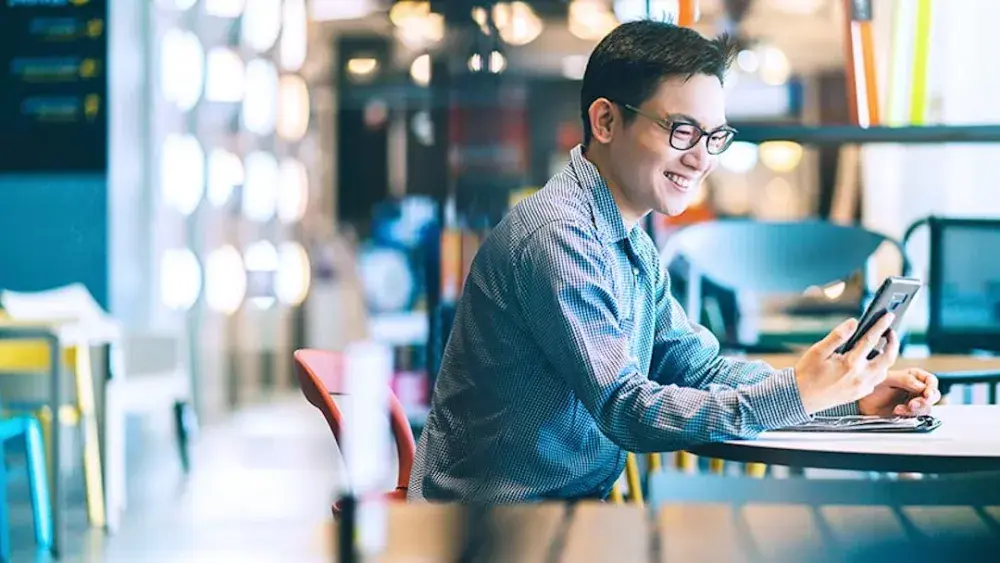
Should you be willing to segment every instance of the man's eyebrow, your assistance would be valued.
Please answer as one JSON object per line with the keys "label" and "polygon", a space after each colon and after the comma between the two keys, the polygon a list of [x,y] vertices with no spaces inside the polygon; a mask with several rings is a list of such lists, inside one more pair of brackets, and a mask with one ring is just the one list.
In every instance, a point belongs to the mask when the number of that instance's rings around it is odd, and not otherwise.
{"label": "man's eyebrow", "polygon": [[708,129],[697,119],[690,115],[682,113],[672,113],[667,115],[667,120],[670,121],[688,123],[696,125],[707,131],[711,131],[728,126],[728,123],[724,123],[714,128]]}

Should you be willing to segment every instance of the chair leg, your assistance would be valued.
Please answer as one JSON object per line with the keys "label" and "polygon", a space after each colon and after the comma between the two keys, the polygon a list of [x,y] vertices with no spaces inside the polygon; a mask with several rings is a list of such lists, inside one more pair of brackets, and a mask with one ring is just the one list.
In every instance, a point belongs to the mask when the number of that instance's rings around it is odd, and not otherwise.
{"label": "chair leg", "polygon": [[7,562],[11,561],[11,554],[12,548],[11,544],[10,523],[9,506],[7,496],[7,489],[6,485],[8,481],[6,462],[3,449],[4,443],[0,440],[0,486],[0,518],[0,560]]}
{"label": "chair leg", "polygon": [[189,473],[191,466],[190,444],[191,438],[197,433],[197,420],[194,412],[189,403],[182,401],[175,401],[173,407],[175,435],[182,468],[185,473]]}
{"label": "chair leg", "polygon": [[698,473],[698,457],[686,451],[676,451],[675,464],[676,468],[685,473]]}
{"label": "chair leg", "polygon": [[46,467],[45,447],[41,427],[37,420],[27,418],[25,432],[25,444],[30,493],[34,516],[34,528],[36,543],[39,548],[51,549],[53,533],[52,509],[49,491]]}
{"label": "chair leg", "polygon": [[96,418],[93,379],[91,366],[90,349],[86,346],[77,347],[75,372],[78,406],[81,417],[80,423],[83,436],[83,445],[84,471],[89,521],[92,526],[102,528],[106,525],[103,466]]}
{"label": "chair leg", "polygon": [[609,497],[610,501],[615,504],[619,505],[624,504],[624,499],[620,484],[620,483],[616,481],[611,490]]}
{"label": "chair leg", "polygon": [[54,490],[55,485],[54,480],[59,476],[59,470],[53,466],[54,461],[53,450],[52,430],[53,418],[51,410],[47,405],[39,408],[35,413],[35,417],[39,422],[42,434],[44,457],[46,465],[46,472],[48,476],[48,485],[50,493]]}
{"label": "chair leg", "polygon": [[628,453],[626,459],[626,468],[625,470],[629,488],[629,496],[633,502],[641,506],[644,502],[641,482],[636,455],[632,453]]}

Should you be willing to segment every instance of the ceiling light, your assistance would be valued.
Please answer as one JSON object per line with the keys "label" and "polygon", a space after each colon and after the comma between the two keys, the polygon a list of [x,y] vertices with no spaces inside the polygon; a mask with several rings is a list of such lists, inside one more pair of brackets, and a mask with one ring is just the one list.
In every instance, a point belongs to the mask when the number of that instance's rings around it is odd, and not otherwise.
{"label": "ceiling light", "polygon": [[374,0],[311,0],[308,5],[310,19],[314,21],[331,21],[360,19],[372,14],[377,9]]}
{"label": "ceiling light", "polygon": [[797,143],[790,141],[768,141],[759,145],[759,159],[764,165],[773,171],[780,173],[790,172],[798,166],[801,160],[803,153],[803,147]]}
{"label": "ceiling light", "polygon": [[180,109],[186,111],[194,107],[201,96],[205,78],[205,57],[201,42],[192,32],[170,29],[164,34],[161,45],[160,62],[160,81],[164,98],[173,103]]}
{"label": "ceiling light", "polygon": [[430,14],[430,2],[426,0],[419,1],[415,0],[399,0],[393,4],[389,12],[389,18],[393,25],[400,27],[407,25]]}
{"label": "ceiling light", "polygon": [[161,149],[161,162],[160,166],[161,190],[163,202],[185,215],[193,213],[198,206],[204,194],[205,174],[205,156],[200,143],[194,136],[186,134],[170,134],[165,137]]}
{"label": "ceiling light", "polygon": [[359,57],[352,58],[347,61],[346,69],[349,76],[355,81],[367,81],[372,79],[380,66],[378,59],[370,57]]}
{"label": "ceiling light", "polygon": [[310,117],[310,100],[308,88],[303,78],[297,75],[286,75],[281,77],[279,91],[279,113],[277,125],[277,132],[280,137],[288,141],[297,141],[303,138],[308,129]]}
{"label": "ceiling light", "polygon": [[415,84],[421,86],[425,86],[429,85],[431,78],[431,59],[430,55],[425,53],[415,58],[410,67],[410,75]]}
{"label": "ceiling light", "polygon": [[242,258],[238,250],[232,246],[227,245],[212,251],[207,257],[205,271],[205,297],[208,307],[213,310],[227,314],[231,314],[237,311],[242,303],[246,293],[247,285],[247,280]]}
{"label": "ceiling light", "polygon": [[240,16],[245,8],[246,0],[205,0],[205,8],[206,14],[217,17],[228,18],[234,18]]}
{"label": "ceiling light", "polygon": [[308,45],[308,27],[305,0],[285,0],[283,6],[283,26],[281,34],[279,63],[283,70],[294,72],[300,70],[306,60]]}
{"label": "ceiling light", "polygon": [[785,54],[779,49],[775,47],[766,46],[760,48],[757,53],[759,64],[759,75],[762,81],[772,86],[782,85],[786,83],[791,73],[790,64]]}
{"label": "ceiling light", "polygon": [[498,74],[503,71],[506,66],[506,59],[501,52],[495,50],[490,53],[488,60],[488,69],[491,73]]}
{"label": "ceiling light", "polygon": [[279,183],[280,189],[278,193],[277,212],[279,219],[284,223],[293,223],[301,220],[305,213],[309,196],[309,180],[307,170],[300,160],[292,158],[286,158],[281,163],[279,171]]}
{"label": "ceiling light", "polygon": [[244,126],[248,131],[260,135],[269,135],[274,131],[277,110],[278,84],[278,73],[273,63],[263,59],[254,59],[247,64],[245,78],[245,94],[242,107],[242,121]]}
{"label": "ceiling light", "polygon": [[245,217],[253,221],[266,222],[272,219],[276,212],[277,191],[280,177],[277,161],[272,154],[260,150],[247,155],[245,162],[245,179],[242,195],[242,210]]}
{"label": "ceiling light", "polygon": [[282,22],[282,0],[248,0],[242,20],[241,33],[245,44],[259,52],[265,52],[272,48],[277,40],[280,33]]}
{"label": "ceiling light", "polygon": [[613,4],[614,15],[620,23],[636,20],[649,19],[660,21],[677,21],[679,13],[679,0],[615,0]]}
{"label": "ceiling light", "polygon": [[736,61],[738,67],[745,72],[750,73],[755,73],[759,68],[759,61],[757,55],[754,51],[747,49],[743,49],[737,54]]}
{"label": "ceiling light", "polygon": [[526,2],[519,1],[513,2],[503,2],[496,4],[493,8],[493,18],[501,37],[506,43],[516,46],[525,45],[535,40],[541,33],[543,29],[543,22]]}
{"label": "ceiling light", "polygon": [[160,293],[162,303],[167,307],[174,310],[186,310],[193,306],[201,292],[202,282],[202,274],[200,265],[192,250],[185,248],[165,250],[161,257],[160,264]]}
{"label": "ceiling light", "polygon": [[602,38],[617,26],[618,22],[614,15],[601,0],[573,0],[569,6],[568,21],[569,31],[578,38],[588,40],[597,40]]}
{"label": "ceiling light", "polygon": [[209,155],[208,163],[207,198],[211,204],[217,207],[221,207],[228,203],[232,193],[236,187],[242,185],[245,177],[243,163],[237,155],[224,149],[214,148]]}
{"label": "ceiling light", "polygon": [[728,149],[719,156],[719,165],[727,171],[739,174],[744,174],[749,172],[756,167],[758,160],[758,146],[752,143],[738,141],[732,143]]}
{"label": "ceiling light", "polygon": [[445,31],[445,23],[443,15],[435,13],[430,13],[418,19],[414,19],[405,25],[395,28],[395,36],[405,46],[413,50],[423,50],[439,42],[443,39]]}
{"label": "ceiling light", "polygon": [[207,58],[207,64],[205,96],[208,101],[232,103],[241,101],[244,97],[245,79],[245,71],[243,61],[235,50],[224,47],[213,47],[209,52]]}
{"label": "ceiling light", "polygon": [[287,305],[296,306],[302,303],[308,294],[310,283],[310,261],[307,253],[303,246],[296,242],[286,242],[281,245],[278,254],[278,266],[275,281],[275,294],[279,301]]}

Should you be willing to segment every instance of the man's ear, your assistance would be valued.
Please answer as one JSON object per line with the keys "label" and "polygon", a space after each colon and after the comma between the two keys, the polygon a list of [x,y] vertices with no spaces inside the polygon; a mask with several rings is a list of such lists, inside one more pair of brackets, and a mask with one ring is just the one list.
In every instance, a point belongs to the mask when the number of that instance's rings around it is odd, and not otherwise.
{"label": "man's ear", "polygon": [[620,119],[617,107],[605,98],[598,98],[592,103],[588,109],[588,114],[591,125],[592,135],[593,139],[601,143],[609,143],[613,137],[613,127],[616,120]]}

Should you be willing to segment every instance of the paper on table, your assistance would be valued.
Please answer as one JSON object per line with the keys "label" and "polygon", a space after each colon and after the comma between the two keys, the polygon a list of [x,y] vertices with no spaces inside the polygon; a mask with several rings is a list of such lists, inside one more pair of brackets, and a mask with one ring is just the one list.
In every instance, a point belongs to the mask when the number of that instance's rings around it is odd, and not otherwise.
{"label": "paper on table", "polygon": [[907,417],[886,417],[858,415],[860,416],[827,417],[821,416],[814,417],[811,421],[798,425],[782,429],[782,431],[846,432],[885,431],[917,431],[924,430],[939,423],[935,418],[929,416]]}

